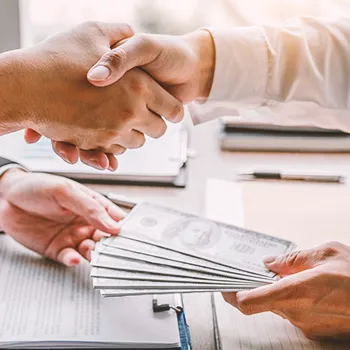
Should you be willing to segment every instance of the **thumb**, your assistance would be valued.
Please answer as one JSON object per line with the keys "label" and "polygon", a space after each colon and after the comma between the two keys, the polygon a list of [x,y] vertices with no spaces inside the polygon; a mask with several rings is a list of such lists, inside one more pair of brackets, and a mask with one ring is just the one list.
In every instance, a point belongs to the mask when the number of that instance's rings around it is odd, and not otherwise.
{"label": "thumb", "polygon": [[102,57],[90,70],[87,75],[87,77],[91,84],[101,87],[110,85],[116,82],[128,71],[136,67],[142,66],[153,62],[159,55],[161,48],[151,36],[146,34],[137,34],[121,45],[106,53]]}
{"label": "thumb", "polygon": [[306,250],[302,251],[297,251],[280,256],[276,257],[265,257],[264,262],[267,268],[281,276],[291,275],[314,267],[317,265],[318,259],[317,255],[314,250]]}

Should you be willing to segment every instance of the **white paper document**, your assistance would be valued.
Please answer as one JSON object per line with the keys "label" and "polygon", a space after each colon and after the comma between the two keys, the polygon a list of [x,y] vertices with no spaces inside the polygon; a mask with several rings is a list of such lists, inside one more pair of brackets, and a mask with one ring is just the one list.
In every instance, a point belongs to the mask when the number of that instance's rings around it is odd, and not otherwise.
{"label": "white paper document", "polygon": [[[49,347],[61,348],[68,347],[87,347],[133,349],[165,349],[169,348],[176,349],[180,347],[179,333],[176,314],[173,310],[160,313],[154,313],[152,307],[152,296],[144,296],[125,298],[102,299],[98,291],[93,290],[89,276],[90,269],[87,263],[75,268],[67,268],[38,256],[22,247],[5,235],[0,235],[0,348]],[[173,297],[169,295],[167,302]]]}

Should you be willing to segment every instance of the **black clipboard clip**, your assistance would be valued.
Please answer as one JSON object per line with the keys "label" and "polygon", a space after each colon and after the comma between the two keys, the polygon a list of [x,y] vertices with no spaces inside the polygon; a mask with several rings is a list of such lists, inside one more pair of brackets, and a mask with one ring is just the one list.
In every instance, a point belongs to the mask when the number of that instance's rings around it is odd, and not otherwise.
{"label": "black clipboard clip", "polygon": [[[174,296],[174,302],[179,306],[175,306],[167,303],[163,304],[158,304],[158,299],[156,295],[154,295],[152,299],[152,304],[153,312],[156,313],[168,311],[172,309],[173,310],[178,314],[181,314],[183,310],[182,302],[181,300],[181,296],[175,295]],[[178,302],[177,301],[176,303],[177,299],[179,299]]]}

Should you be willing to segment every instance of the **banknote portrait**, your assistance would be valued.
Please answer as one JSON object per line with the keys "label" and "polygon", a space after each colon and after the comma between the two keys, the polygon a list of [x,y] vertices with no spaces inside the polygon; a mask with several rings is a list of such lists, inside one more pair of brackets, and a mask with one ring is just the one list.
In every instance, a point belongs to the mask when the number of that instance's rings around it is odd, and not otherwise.
{"label": "banknote portrait", "polygon": [[162,236],[168,241],[170,241],[176,237],[186,246],[190,248],[199,248],[206,249],[215,246],[220,239],[221,235],[221,229],[215,222],[201,218],[197,217],[191,217],[187,218],[182,218],[168,225],[163,232]]}

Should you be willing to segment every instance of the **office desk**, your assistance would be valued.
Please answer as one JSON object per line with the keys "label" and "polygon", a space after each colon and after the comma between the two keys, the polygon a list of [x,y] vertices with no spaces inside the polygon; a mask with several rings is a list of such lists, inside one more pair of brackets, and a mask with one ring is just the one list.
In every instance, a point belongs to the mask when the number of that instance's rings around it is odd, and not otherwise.
{"label": "office desk", "polygon": [[[104,191],[114,191],[124,195],[143,199],[195,214],[204,215],[206,180],[210,178],[218,178],[228,180],[233,180],[237,172],[249,169],[282,170],[296,169],[301,170],[328,170],[337,173],[350,174],[350,154],[340,154],[328,155],[316,154],[312,155],[308,154],[250,153],[221,152],[217,143],[218,122],[214,121],[194,128],[191,132],[190,146],[198,152],[197,157],[189,161],[189,177],[187,189],[114,186],[93,185],[93,188]],[[194,350],[215,350],[212,322],[212,313],[210,299],[210,295],[204,294],[184,295],[187,318],[191,331]],[[259,221],[254,228],[267,232],[273,228],[273,222],[267,217],[260,215]]]}

